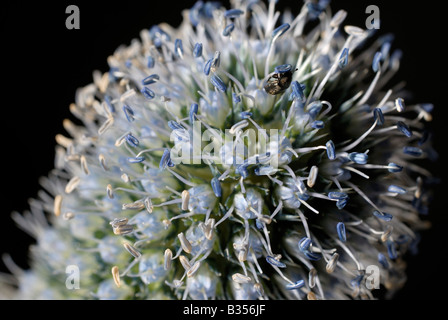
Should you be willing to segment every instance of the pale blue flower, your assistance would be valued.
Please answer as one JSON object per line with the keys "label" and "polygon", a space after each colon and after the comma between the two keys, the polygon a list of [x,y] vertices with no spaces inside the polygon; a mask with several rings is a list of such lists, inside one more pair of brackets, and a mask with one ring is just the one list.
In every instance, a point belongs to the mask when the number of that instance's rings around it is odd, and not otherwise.
{"label": "pale blue flower", "polygon": [[[232,1],[232,8],[226,9],[217,2],[198,2],[183,15],[185,20],[177,29],[161,24],[142,31],[139,39],[117,49],[108,59],[110,70],[104,74],[95,71],[92,84],[78,90],[71,111],[83,124],[64,123],[68,136],[57,135],[56,168],[42,183],[44,190],[28,214],[13,213],[14,220],[37,241],[30,249],[31,269],[23,272],[5,257],[16,280],[17,289],[2,283],[2,290],[15,297],[27,299],[328,299],[375,298],[375,291],[365,285],[367,266],[380,267],[380,284],[392,293],[402,286],[403,262],[406,252],[419,241],[417,231],[424,226],[420,216],[427,212],[430,193],[426,180],[432,174],[414,160],[429,158],[434,152],[424,130],[424,121],[431,121],[432,104],[414,104],[403,99],[403,92],[389,86],[387,81],[398,70],[400,51],[394,51],[389,38],[365,41],[371,34],[359,27],[342,25],[347,12],[339,11],[332,16],[327,1],[306,1],[297,17],[275,11],[276,0],[267,1]],[[80,271],[81,286],[79,290],[69,290],[66,285],[66,266],[76,266]],[[175,153],[181,151],[194,151],[186,161],[178,162]],[[204,153],[195,154],[196,146]]]}

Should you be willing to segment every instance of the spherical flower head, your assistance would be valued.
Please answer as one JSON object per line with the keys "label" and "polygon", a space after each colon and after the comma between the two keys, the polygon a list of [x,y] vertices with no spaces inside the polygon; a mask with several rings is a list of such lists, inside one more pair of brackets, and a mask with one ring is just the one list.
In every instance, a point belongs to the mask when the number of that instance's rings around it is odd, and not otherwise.
{"label": "spherical flower head", "polygon": [[[38,241],[31,249],[32,267],[27,271],[15,272],[18,290],[12,292],[19,298],[144,299],[372,299],[380,285],[392,294],[405,282],[403,255],[415,248],[419,238],[417,231],[425,225],[420,216],[428,211],[430,173],[418,160],[434,156],[424,124],[431,119],[432,104],[405,104],[404,93],[388,87],[388,80],[398,71],[400,52],[392,50],[390,36],[365,42],[372,34],[360,28],[343,24],[347,13],[341,10],[332,16],[327,1],[306,2],[296,17],[276,11],[276,1],[261,2],[241,0],[232,2],[232,8],[226,9],[216,2],[198,2],[184,14],[184,21],[177,29],[162,23],[142,31],[139,39],[119,48],[108,59],[110,69],[107,73],[94,72],[93,83],[78,90],[70,111],[84,124],[79,126],[66,119],[64,126],[69,136],[57,135],[56,169],[42,182],[46,191],[30,214],[14,214],[13,218]],[[70,290],[76,283],[76,275],[65,270],[79,270],[79,290]]]}

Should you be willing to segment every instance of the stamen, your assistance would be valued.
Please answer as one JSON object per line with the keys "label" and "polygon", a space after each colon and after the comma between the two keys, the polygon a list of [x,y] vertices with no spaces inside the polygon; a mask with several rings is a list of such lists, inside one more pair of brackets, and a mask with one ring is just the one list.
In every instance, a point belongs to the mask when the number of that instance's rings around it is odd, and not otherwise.
{"label": "stamen", "polygon": [[183,183],[189,186],[193,187],[197,186],[197,184],[190,181],[186,179],[174,171],[168,168],[167,169],[167,170]]}
{"label": "stamen", "polygon": [[119,289],[121,285],[119,270],[117,266],[113,266],[111,270],[112,276],[113,276],[113,280],[115,284]]}
{"label": "stamen", "polygon": [[387,240],[386,244],[389,257],[389,258],[393,260],[397,258],[398,257],[395,246],[394,242],[391,240]]}
{"label": "stamen", "polygon": [[155,64],[155,60],[152,56],[148,56],[147,61],[147,68],[151,69],[154,68]]}
{"label": "stamen", "polygon": [[234,209],[234,205],[232,205],[225,215],[217,222],[216,222],[214,226],[215,228],[221,223],[227,219],[232,213]]}
{"label": "stamen", "polygon": [[418,199],[421,197],[422,193],[422,191],[423,179],[419,176],[418,178],[417,176],[416,183],[418,185],[416,185],[414,193],[414,197]]}
{"label": "stamen", "polygon": [[266,255],[266,261],[270,264],[277,267],[282,268],[286,268],[286,265],[284,263],[273,257],[268,255],[267,257]]}
{"label": "stamen", "polygon": [[389,264],[385,255],[381,253],[378,253],[378,262],[386,269],[390,268],[389,267]]}
{"label": "stamen", "polygon": [[175,121],[171,120],[170,119],[167,123],[169,128],[171,128],[173,130],[185,130],[185,129],[182,125]]}
{"label": "stamen", "polygon": [[[135,96],[136,94],[135,90],[134,89],[130,89],[127,87],[128,90],[124,93],[121,95],[120,100],[122,102],[126,101],[126,100],[131,98]],[[126,81],[126,86],[129,80],[127,78]],[[121,80],[124,81],[125,81],[125,79]]]}
{"label": "stamen", "polygon": [[222,194],[222,191],[220,182],[218,178],[217,177],[213,177],[211,181],[211,185],[214,193],[217,198],[220,198]]}
{"label": "stamen", "polygon": [[191,267],[189,260],[185,257],[186,256],[181,255],[179,257],[179,261],[180,261],[184,269],[187,271],[192,268]]}
{"label": "stamen", "polygon": [[106,95],[105,94],[104,100],[107,106],[110,113],[115,113],[115,107],[113,103],[112,102],[112,98],[110,96]]}
{"label": "stamen", "polygon": [[401,98],[397,98],[395,101],[395,107],[398,112],[403,112],[405,108],[405,104],[403,99]]}
{"label": "stamen", "polygon": [[124,235],[132,233],[134,230],[134,226],[132,225],[119,225],[115,227],[113,227],[113,231],[115,235]]}
{"label": "stamen", "polygon": [[102,154],[100,154],[98,158],[99,158],[100,165],[104,171],[108,171],[108,168],[106,164],[106,160],[104,155]]}
{"label": "stamen", "polygon": [[180,39],[176,39],[174,43],[174,51],[177,57],[182,58],[183,58],[183,49],[182,40]]}
{"label": "stamen", "polygon": [[74,190],[75,190],[77,186],[78,186],[80,182],[80,178],[76,176],[75,176],[70,179],[65,188],[65,192],[68,194],[69,194]]}
{"label": "stamen", "polygon": [[326,147],[327,155],[330,160],[334,160],[336,158],[335,147],[333,142],[331,141],[333,140],[328,140],[325,146]]}
{"label": "stamen", "polygon": [[232,279],[234,282],[242,284],[251,282],[253,280],[248,276],[244,275],[240,273],[236,273],[232,275]]}
{"label": "stamen", "polygon": [[358,271],[363,269],[361,264],[360,263],[353,254],[347,246],[342,242],[338,239],[335,239],[335,240],[339,245],[350,257],[355,263],[357,266]]}
{"label": "stamen", "polygon": [[[127,183],[131,181],[131,179],[127,173],[123,173],[120,177],[123,182]],[[129,162],[129,159],[128,160]]]}
{"label": "stamen", "polygon": [[62,218],[67,221],[73,219],[75,216],[76,215],[72,212],[66,212],[64,213]]}
{"label": "stamen", "polygon": [[259,297],[263,297],[264,295],[264,290],[261,284],[259,283],[255,283],[254,286],[255,291],[259,294]]}
{"label": "stamen", "polygon": [[236,18],[244,14],[244,11],[243,11],[239,9],[229,9],[224,13],[224,17],[227,18]]}
{"label": "stamen", "polygon": [[144,201],[144,203],[145,207],[148,212],[148,213],[152,213],[153,211],[153,205],[151,199],[148,197],[146,197]]}
{"label": "stamen", "polygon": [[339,255],[336,251],[328,262],[326,266],[326,270],[329,274],[333,273],[334,270],[337,264],[337,262],[339,258]]}
{"label": "stamen", "polygon": [[416,157],[420,157],[424,154],[423,153],[422,149],[418,148],[419,147],[405,146],[403,149],[403,153],[404,153],[411,156]]}
{"label": "stamen", "polygon": [[314,212],[314,213],[319,214],[319,211],[315,209],[305,201],[299,198],[298,200],[309,209]]}
{"label": "stamen", "polygon": [[153,74],[147,77],[142,80],[142,83],[144,86],[153,84],[160,80],[160,79],[159,75],[155,74]]}
{"label": "stamen", "polygon": [[125,139],[129,146],[133,147],[137,147],[139,144],[139,140],[130,133],[128,133],[125,137]]}
{"label": "stamen", "polygon": [[381,240],[382,242],[386,242],[389,238],[393,230],[393,227],[391,225],[387,225],[386,228],[386,230],[382,232],[381,236]]}
{"label": "stamen", "polygon": [[391,185],[388,187],[388,191],[392,193],[399,194],[405,194],[407,192],[406,189],[403,188],[399,186],[395,185]]}
{"label": "stamen", "polygon": [[379,108],[375,108],[373,111],[374,116],[374,120],[376,121],[378,125],[382,126],[384,123],[385,119],[381,109]]}
{"label": "stamen", "polygon": [[299,99],[299,101],[304,101],[305,97],[304,96],[305,85],[303,85],[296,81],[293,81],[291,84],[292,91],[291,98],[294,99]]}
{"label": "stamen", "polygon": [[402,132],[405,136],[409,138],[413,136],[411,129],[403,122],[398,120],[397,125],[398,130]]}
{"label": "stamen", "polygon": [[340,199],[336,201],[336,205],[339,210],[343,209],[346,205],[348,201],[348,198],[344,198],[346,199]]}
{"label": "stamen", "polygon": [[171,218],[169,221],[168,219],[164,219],[162,222],[166,230],[167,229],[171,226]]}
{"label": "stamen", "polygon": [[243,119],[247,119],[253,116],[253,113],[248,111],[244,111],[240,113],[240,117]]}
{"label": "stamen", "polygon": [[382,58],[382,53],[380,52],[376,52],[376,54],[374,56],[372,64],[372,68],[375,73],[380,69],[380,61]]}
{"label": "stamen", "polygon": [[128,162],[134,164],[139,163],[143,163],[141,162],[145,161],[145,157],[139,156],[141,157],[128,157]]}
{"label": "stamen", "polygon": [[235,27],[236,26],[232,23],[228,24],[224,29],[222,35],[225,37],[231,36],[230,35],[233,31]]}
{"label": "stamen", "polygon": [[88,168],[86,157],[83,154],[80,158],[80,164],[82,169],[84,173],[84,174],[89,175],[90,172]]}
{"label": "stamen", "polygon": [[347,12],[344,10],[339,10],[339,11],[335,13],[330,22],[330,26],[333,28],[337,28],[345,19],[347,15]]}
{"label": "stamen", "polygon": [[281,210],[283,206],[283,202],[281,201],[280,201],[278,206],[276,208],[272,214],[269,218],[272,220],[279,211],[280,213],[280,209]]}
{"label": "stamen", "polygon": [[296,211],[298,215],[299,215],[304,228],[307,236],[309,238],[311,238],[311,236],[306,219],[306,218],[300,209],[297,209]]}
{"label": "stamen", "polygon": [[221,55],[220,51],[215,51],[214,56],[212,60],[211,67],[211,69],[214,73],[219,68],[220,64],[220,55]]}
{"label": "stamen", "polygon": [[164,169],[168,166],[171,161],[170,156],[170,151],[169,149],[165,149],[160,161],[159,166],[160,169]]}
{"label": "stamen", "polygon": [[266,59],[265,63],[264,76],[268,76],[268,72],[270,61],[270,60],[274,46],[275,41],[285,33],[290,27],[289,23],[284,23],[273,31],[271,35],[272,40],[270,44],[268,53]]}
{"label": "stamen", "polygon": [[188,240],[185,236],[183,232],[182,232],[178,234],[178,238],[179,238],[182,249],[187,253],[191,253],[192,247],[191,243]]}
{"label": "stamen", "polygon": [[111,116],[110,115],[107,119],[101,126],[98,130],[98,134],[101,135],[105,132],[112,126],[114,122],[114,118]]}
{"label": "stamen", "polygon": [[201,263],[199,262],[201,261],[196,261],[193,265],[187,272],[187,277],[193,277],[195,273],[196,273],[199,268]]}
{"label": "stamen", "polygon": [[196,116],[198,112],[198,104],[194,103],[192,103],[190,107],[189,115],[190,123],[191,124],[193,124]]}
{"label": "stamen", "polygon": [[348,166],[343,166],[342,168],[346,169],[355,173],[361,176],[366,179],[369,179],[369,176],[358,170],[352,167]]}
{"label": "stamen", "polygon": [[211,67],[213,59],[214,58],[210,59],[209,59],[204,66],[204,70],[203,71],[206,76],[209,76],[211,69]]}
{"label": "stamen", "polygon": [[133,122],[135,120],[134,116],[134,112],[132,108],[130,106],[126,105],[123,106],[123,111],[128,121],[129,122]]}
{"label": "stamen", "polygon": [[365,164],[367,163],[368,155],[364,153],[351,152],[348,156],[350,160],[358,164]]}
{"label": "stamen", "polygon": [[403,167],[396,164],[392,162],[390,163],[389,163],[387,167],[388,167],[388,171],[392,173],[394,173],[401,172],[403,169]]}
{"label": "stamen", "polygon": [[119,226],[123,226],[127,224],[128,224],[128,218],[116,218],[110,222],[108,223],[114,228],[115,228]]}
{"label": "stamen", "polygon": [[317,121],[313,121],[310,125],[313,129],[323,129],[325,126],[324,122],[320,120],[315,120]]}
{"label": "stamen", "polygon": [[290,283],[286,284],[286,289],[289,290],[294,290],[299,289],[304,286],[305,283],[303,279],[296,281],[295,283],[291,284]]}
{"label": "stamen", "polygon": [[382,220],[388,222],[392,220],[393,216],[391,214],[383,212],[376,210],[374,212],[373,210],[373,215]]}
{"label": "stamen", "polygon": [[154,99],[155,95],[154,91],[153,91],[147,87],[143,87],[141,90],[141,92],[147,100],[151,100]]}
{"label": "stamen", "polygon": [[310,260],[314,260],[315,261],[320,260],[321,257],[319,253],[313,252],[312,252],[311,248],[312,250],[311,244],[312,246],[312,241],[308,236],[301,239],[300,238],[298,245],[299,249],[305,256],[307,258]]}
{"label": "stamen", "polygon": [[[373,124],[367,131],[351,144],[343,148],[342,151],[347,151],[352,149],[355,147],[371,133],[374,129],[379,121],[381,122],[382,120],[384,123],[384,117],[381,121],[382,112],[380,110],[379,113],[377,111],[377,115]],[[374,116],[375,114],[375,110],[379,110],[381,109],[377,108],[375,109],[374,110]]]}
{"label": "stamen", "polygon": [[352,183],[348,181],[344,181],[344,183],[351,187],[353,189],[368,203],[372,206],[372,207],[381,212],[381,210],[365,195],[357,186]]}
{"label": "stamen", "polygon": [[344,48],[339,58],[339,68],[341,69],[347,65],[348,63],[349,50],[348,48]]}
{"label": "stamen", "polygon": [[240,131],[242,129],[248,126],[249,124],[247,120],[243,120],[235,124],[230,128],[229,133],[233,135]]}
{"label": "stamen", "polygon": [[181,207],[182,211],[187,211],[188,209],[189,202],[190,198],[190,195],[188,191],[186,190],[185,189],[182,193],[182,203]]}
{"label": "stamen", "polygon": [[56,195],[54,199],[53,211],[55,216],[58,217],[60,216],[62,204],[62,199],[63,199],[61,195]]}
{"label": "stamen", "polygon": [[328,197],[332,200],[337,200],[344,199],[348,198],[348,194],[344,192],[340,192],[334,191],[328,193]]}
{"label": "stamen", "polygon": [[311,291],[310,290],[307,294],[307,300],[318,300],[315,294],[316,293],[314,293]]}
{"label": "stamen", "polygon": [[124,248],[135,258],[138,259],[141,257],[141,253],[138,250],[128,243],[123,243]]}
{"label": "stamen", "polygon": [[288,23],[285,23],[283,24],[277,28],[272,32],[272,38],[275,39],[281,36],[288,30],[289,30],[290,26]]}
{"label": "stamen", "polygon": [[202,55],[203,47],[202,43],[196,43],[193,50],[193,56],[196,58],[200,58]]}
{"label": "stamen", "polygon": [[315,268],[311,268],[308,275],[308,284],[310,288],[314,288],[316,283],[316,278],[317,272]]}
{"label": "stamen", "polygon": [[171,267],[171,263],[173,255],[171,250],[169,248],[165,250],[164,255],[164,270],[166,271],[170,269]]}
{"label": "stamen", "polygon": [[142,200],[138,200],[132,203],[126,203],[122,204],[122,210],[140,210],[144,208],[145,208],[145,206]]}
{"label": "stamen", "polygon": [[343,222],[339,222],[337,225],[336,230],[337,228],[337,233],[339,238],[342,242],[346,242],[346,235],[345,224]]}
{"label": "stamen", "polygon": [[217,89],[222,92],[226,92],[227,88],[223,81],[220,77],[215,74],[214,73],[210,79],[210,80],[213,86]]}
{"label": "stamen", "polygon": [[163,202],[152,206],[155,207],[161,207],[170,205],[177,204],[182,202],[182,199],[172,199],[174,200],[170,200],[165,202]]}
{"label": "stamen", "polygon": [[212,240],[213,236],[213,232],[215,225],[215,220],[216,219],[212,218],[206,221],[204,230],[203,231],[205,236],[207,240]]}

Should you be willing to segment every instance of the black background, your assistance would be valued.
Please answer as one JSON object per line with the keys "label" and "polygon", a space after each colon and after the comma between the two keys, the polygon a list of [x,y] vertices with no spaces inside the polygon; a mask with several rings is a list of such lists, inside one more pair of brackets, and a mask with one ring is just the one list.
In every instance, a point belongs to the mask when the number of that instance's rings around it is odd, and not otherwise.
{"label": "black background", "polygon": [[[8,252],[20,267],[27,267],[26,251],[32,238],[16,228],[10,217],[12,211],[22,212],[28,209],[27,199],[36,197],[39,187],[38,180],[52,169],[54,161],[55,135],[63,132],[62,120],[71,116],[68,110],[69,104],[74,101],[75,90],[92,82],[92,71],[96,69],[106,73],[108,69],[106,60],[121,43],[129,46],[131,39],[139,37],[140,30],[162,22],[177,26],[181,20],[181,10],[192,6],[194,1],[131,1],[119,2],[101,1],[89,2],[73,1],[35,2],[3,1],[0,6],[0,142],[0,212],[1,216],[0,237],[0,253]],[[408,282],[395,299],[430,299],[447,298],[443,293],[447,283],[444,267],[447,243],[446,236],[447,214],[444,199],[446,176],[444,152],[446,134],[443,130],[446,111],[445,99],[448,86],[447,76],[446,35],[448,29],[444,15],[444,7],[436,7],[442,2],[378,1],[369,0],[349,1],[334,0],[332,6],[333,10],[344,9],[349,12],[345,24],[352,24],[365,28],[365,8],[372,3],[380,8],[381,26],[379,34],[392,32],[396,37],[392,47],[402,49],[404,53],[398,79],[406,80],[408,89],[415,94],[413,102],[432,102],[436,107],[432,126],[436,132],[435,145],[440,154],[439,162],[431,168],[435,174],[442,178],[442,182],[436,189],[436,198],[427,217],[434,226],[429,231],[423,232],[419,255],[408,259]],[[80,30],[67,30],[65,26],[66,15],[65,10],[69,4],[76,4],[80,10]],[[278,6],[291,8],[295,14],[303,2],[280,0]],[[0,260],[0,272],[6,269]]]}

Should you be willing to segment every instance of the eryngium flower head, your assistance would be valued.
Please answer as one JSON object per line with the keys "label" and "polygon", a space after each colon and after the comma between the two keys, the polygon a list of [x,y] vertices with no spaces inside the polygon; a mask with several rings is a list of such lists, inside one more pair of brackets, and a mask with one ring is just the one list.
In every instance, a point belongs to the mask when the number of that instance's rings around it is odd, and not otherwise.
{"label": "eryngium flower head", "polygon": [[[423,122],[431,120],[432,104],[405,105],[401,90],[388,87],[388,81],[399,69],[400,52],[391,50],[391,38],[386,36],[372,41],[369,31],[343,24],[347,12],[339,10],[332,17],[326,1],[306,2],[297,17],[275,12],[275,2],[242,1],[234,1],[228,10],[215,2],[198,2],[185,13],[183,22],[177,29],[162,23],[142,31],[139,40],[134,40],[129,47],[120,47],[108,60],[110,71],[104,74],[95,71],[93,83],[79,90],[70,111],[84,124],[79,126],[66,119],[64,126],[69,136],[57,135],[56,169],[42,182],[46,192],[27,215],[12,215],[20,226],[36,238],[37,244],[31,248],[32,269],[17,274],[16,298],[183,299],[323,299],[374,298],[372,291],[380,285],[392,293],[405,282],[403,255],[415,247],[418,239],[416,231],[424,225],[418,216],[426,211],[429,196],[425,181],[431,174],[417,162],[434,154]],[[69,290],[73,285],[70,270],[79,270],[79,290]]]}

